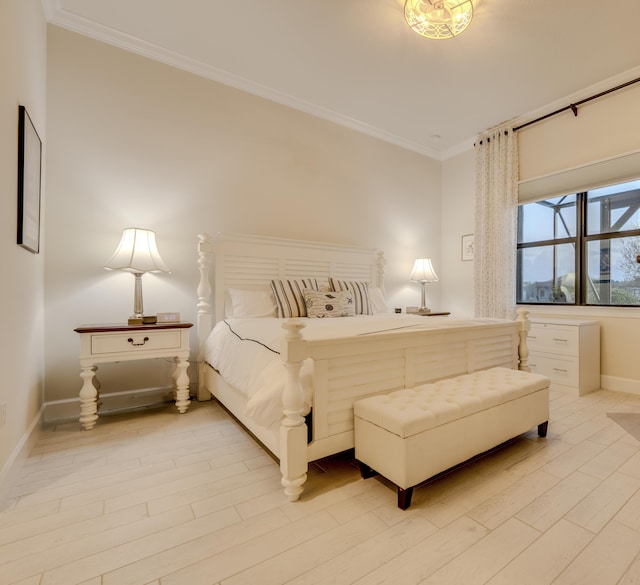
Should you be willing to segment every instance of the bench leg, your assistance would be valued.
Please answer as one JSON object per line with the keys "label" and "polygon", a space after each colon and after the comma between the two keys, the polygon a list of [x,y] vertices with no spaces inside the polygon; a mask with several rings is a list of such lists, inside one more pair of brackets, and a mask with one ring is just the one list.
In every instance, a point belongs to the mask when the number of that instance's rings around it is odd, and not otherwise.
{"label": "bench leg", "polygon": [[538,435],[543,438],[547,436],[548,425],[548,421],[545,421],[545,422],[538,425]]}
{"label": "bench leg", "polygon": [[412,496],[413,492],[413,487],[405,489],[398,487],[397,491],[398,493],[398,507],[403,510],[408,509],[411,503]]}
{"label": "bench leg", "polygon": [[359,467],[360,472],[363,479],[367,479],[376,475],[377,475],[377,472],[370,467],[364,463],[358,460],[357,462]]}

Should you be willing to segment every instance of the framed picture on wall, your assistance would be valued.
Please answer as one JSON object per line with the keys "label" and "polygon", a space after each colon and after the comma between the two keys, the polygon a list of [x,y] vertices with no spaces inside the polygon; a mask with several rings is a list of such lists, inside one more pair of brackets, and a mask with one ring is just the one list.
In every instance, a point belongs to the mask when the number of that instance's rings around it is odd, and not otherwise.
{"label": "framed picture on wall", "polygon": [[41,167],[42,145],[38,134],[24,106],[19,106],[18,159],[18,206],[17,229],[17,244],[34,253],[39,253],[40,235]]}
{"label": "framed picture on wall", "polygon": [[472,234],[462,235],[461,242],[461,261],[469,261],[474,259],[474,235]]}

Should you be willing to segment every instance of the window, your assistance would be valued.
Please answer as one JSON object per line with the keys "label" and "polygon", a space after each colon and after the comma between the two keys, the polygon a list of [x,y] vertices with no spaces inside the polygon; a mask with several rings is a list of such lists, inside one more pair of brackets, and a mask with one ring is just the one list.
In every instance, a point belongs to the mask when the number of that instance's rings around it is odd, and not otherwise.
{"label": "window", "polygon": [[633,181],[521,205],[518,210],[517,277],[517,303],[596,305],[640,306],[640,181]]}

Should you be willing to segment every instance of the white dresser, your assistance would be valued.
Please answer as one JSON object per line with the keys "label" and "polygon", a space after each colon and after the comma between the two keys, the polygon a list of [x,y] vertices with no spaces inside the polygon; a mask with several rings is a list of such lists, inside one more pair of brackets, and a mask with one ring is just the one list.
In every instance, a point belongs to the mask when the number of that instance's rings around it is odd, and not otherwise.
{"label": "white dresser", "polygon": [[527,341],[530,352],[529,363],[531,371],[549,377],[554,387],[576,391],[581,395],[600,388],[600,339],[599,322],[593,321],[530,317],[531,327]]}

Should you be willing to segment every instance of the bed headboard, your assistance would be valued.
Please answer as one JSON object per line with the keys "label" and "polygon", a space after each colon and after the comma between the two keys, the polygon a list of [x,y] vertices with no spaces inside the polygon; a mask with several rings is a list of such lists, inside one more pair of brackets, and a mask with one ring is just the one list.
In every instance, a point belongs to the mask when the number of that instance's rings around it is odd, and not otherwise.
{"label": "bed headboard", "polygon": [[[315,277],[326,279],[330,276],[347,280],[365,280],[380,288],[384,288],[384,254],[373,249],[366,249],[336,244],[266,237],[231,234],[219,234],[215,237],[201,233],[198,237],[198,262],[200,273],[200,280],[197,291],[198,336],[201,347],[215,322],[224,317],[225,290],[230,287],[241,288],[265,288],[272,279]],[[213,258],[213,290],[211,285],[209,268]]]}

